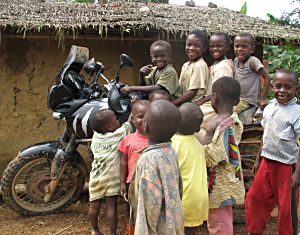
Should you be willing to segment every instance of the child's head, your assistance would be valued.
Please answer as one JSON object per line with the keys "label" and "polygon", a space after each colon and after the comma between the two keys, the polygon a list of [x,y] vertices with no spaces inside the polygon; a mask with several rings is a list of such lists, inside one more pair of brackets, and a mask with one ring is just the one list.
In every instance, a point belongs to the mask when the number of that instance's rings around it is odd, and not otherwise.
{"label": "child's head", "polygon": [[207,50],[208,44],[208,34],[203,31],[196,29],[197,30],[192,30],[188,35],[186,41],[186,45],[185,49],[189,59],[192,62],[196,61],[200,58],[202,57],[203,53]]}
{"label": "child's head", "polygon": [[148,108],[150,104],[150,101],[146,100],[138,100],[133,104],[132,111],[132,121],[136,128],[139,133],[143,134],[143,131],[142,122],[145,115],[145,113]]}
{"label": "child's head", "polygon": [[230,47],[231,41],[230,37],[225,33],[223,32],[216,32],[212,34],[209,41],[209,49],[210,53],[214,60],[215,61],[220,61],[226,58],[226,54]]}
{"label": "child's head", "polygon": [[149,101],[152,102],[156,100],[163,100],[161,99],[165,100],[170,101],[170,96],[168,92],[164,90],[160,89],[159,90],[155,90],[150,93],[149,96]]}
{"label": "child's head", "polygon": [[244,62],[248,60],[252,53],[254,53],[255,47],[255,39],[250,33],[242,32],[244,33],[240,33],[235,37],[234,42],[234,52],[236,56],[240,62]]}
{"label": "child's head", "polygon": [[212,86],[212,92],[211,105],[217,114],[218,112],[218,107],[222,105],[231,106],[233,107],[239,103],[241,88],[240,83],[235,79],[231,77],[228,77],[224,76],[215,81]]}
{"label": "child's head", "polygon": [[155,67],[156,65],[158,69],[163,69],[169,62],[171,54],[171,47],[169,43],[165,41],[161,40],[159,40],[154,42],[153,42],[150,47],[150,55],[152,62]]}
{"label": "child's head", "polygon": [[180,126],[178,130],[178,133],[184,135],[191,135],[195,133],[200,131],[200,126],[203,120],[203,114],[201,110],[198,105],[195,104],[190,102],[189,102],[182,104],[179,108],[179,110],[181,114],[181,121]]}
{"label": "child's head", "polygon": [[179,109],[174,105],[168,101],[164,100],[156,100],[151,103],[144,117],[143,122],[144,131],[147,135],[149,139],[150,143],[158,143],[169,142],[171,138],[176,132],[179,126],[181,119],[181,115]]}
{"label": "child's head", "polygon": [[298,77],[297,73],[291,70],[287,69],[279,69],[275,74],[273,84],[273,92],[275,97],[278,102],[278,103],[283,104],[288,102],[294,98],[299,91],[298,81]]}
{"label": "child's head", "polygon": [[108,132],[113,132],[120,127],[120,124],[115,113],[112,110],[108,109],[103,109],[105,110],[100,110],[94,113],[91,119],[90,124],[92,129],[97,132],[100,133],[104,134]]}

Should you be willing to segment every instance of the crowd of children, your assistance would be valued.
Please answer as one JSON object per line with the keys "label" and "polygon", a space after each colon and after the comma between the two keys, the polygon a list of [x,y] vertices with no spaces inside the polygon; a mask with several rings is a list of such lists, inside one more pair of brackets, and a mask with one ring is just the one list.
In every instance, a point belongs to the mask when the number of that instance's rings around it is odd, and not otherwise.
{"label": "crowd of children", "polygon": [[[91,147],[94,157],[89,185],[90,197],[89,215],[92,227],[92,235],[101,235],[98,225],[98,216],[102,200],[106,203],[110,235],[116,234],[117,226],[117,198],[120,193],[126,201],[126,226],[128,234],[143,235],[151,234],[168,235],[199,235],[199,227],[207,221],[207,228],[211,235],[233,235],[233,206],[245,204],[247,231],[251,234],[263,234],[267,221],[275,204],[278,206],[278,234],[296,234],[297,224],[298,187],[300,183],[300,154],[297,142],[300,138],[300,107],[297,103],[296,95],[299,90],[297,73],[285,68],[276,72],[273,82],[273,91],[275,99],[268,104],[266,99],[270,84],[270,77],[260,61],[252,55],[255,48],[255,41],[251,34],[241,33],[233,40],[235,60],[227,59],[226,55],[231,43],[230,37],[222,32],[216,32],[209,37],[204,31],[192,30],[188,35],[186,41],[186,51],[189,61],[183,65],[179,79],[175,70],[170,63],[171,47],[169,43],[161,40],[153,43],[150,48],[151,65],[146,65],[140,69],[140,86],[130,86],[122,88],[121,92],[125,95],[137,90],[148,94],[149,100],[134,101],[130,118],[121,126],[114,112],[108,109],[99,111],[92,117],[91,126],[94,131]],[[245,192],[239,148],[243,127],[237,113],[257,104],[263,111],[262,125],[264,129],[262,144],[252,171],[257,175],[245,199]],[[213,64],[209,69],[202,55],[208,49],[213,59]],[[259,76],[265,80],[258,104]],[[200,126],[203,131],[198,137]]]}

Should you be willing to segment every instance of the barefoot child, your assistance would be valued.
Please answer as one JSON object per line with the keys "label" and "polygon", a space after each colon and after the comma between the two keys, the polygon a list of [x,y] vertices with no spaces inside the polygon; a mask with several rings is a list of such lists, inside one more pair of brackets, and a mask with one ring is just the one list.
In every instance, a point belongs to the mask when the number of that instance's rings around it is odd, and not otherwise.
{"label": "barefoot child", "polygon": [[[261,123],[264,128],[262,146],[258,154],[253,170],[256,175],[248,193],[246,199],[246,222],[247,230],[252,234],[263,234],[266,226],[266,223],[275,204],[278,206],[278,234],[297,234],[297,204],[295,198],[298,193],[292,191],[291,186],[298,186],[300,169],[299,163],[296,168],[297,159],[300,159],[299,147],[296,141],[300,139],[300,107],[297,103],[296,95],[299,90],[298,81],[298,75],[293,71],[286,69],[281,69],[275,73],[273,84],[273,91],[275,98],[265,109],[263,113],[263,118]],[[299,187],[294,187],[296,192]]]}
{"label": "barefoot child", "polygon": [[209,71],[206,62],[202,59],[203,53],[207,50],[208,42],[208,35],[204,32],[200,30],[192,30],[188,35],[186,41],[186,47],[185,49],[189,59],[189,61],[184,64],[181,71],[179,83],[183,94],[184,95],[171,102],[176,105],[180,105],[186,102],[197,102],[199,106],[206,102],[205,96],[208,95],[209,77]]}
{"label": "barefoot child", "polygon": [[[139,100],[134,103],[132,109],[131,118],[132,116],[132,122],[136,128],[136,132],[128,135],[122,140],[118,148],[121,153],[122,153],[121,157],[120,168],[120,192],[123,197],[127,200],[127,193],[132,177],[135,167],[137,161],[141,155],[140,151],[145,148],[148,144],[148,139],[143,130],[142,123],[145,113],[149,106],[150,102],[146,100]],[[129,205],[130,204],[126,203],[126,211],[125,216],[126,214],[127,231],[129,224]]]}
{"label": "barefoot child", "polygon": [[172,145],[178,155],[180,171],[183,184],[183,193],[182,202],[184,217],[185,235],[196,235],[200,225],[208,219],[208,202],[207,179],[207,174],[204,150],[203,146],[199,142],[193,134],[199,131],[203,116],[203,115],[199,107],[195,104],[189,102],[181,105],[179,109],[181,113],[181,121],[180,126],[176,134],[172,138]]}
{"label": "barefoot child", "polygon": [[102,235],[103,233],[99,230],[98,223],[99,212],[103,199],[105,199],[107,210],[107,217],[109,224],[109,235],[116,235],[117,225],[117,200],[120,189],[120,153],[118,150],[118,146],[120,142],[132,129],[130,123],[126,122],[120,127],[120,124],[114,112],[109,109],[96,111],[91,120],[91,128],[95,131],[92,139],[91,148],[94,158],[92,165],[92,169],[90,173],[89,189],[90,197],[90,201],[89,216],[92,227],[92,235]]}
{"label": "barefoot child", "polygon": [[241,161],[238,147],[243,129],[242,125],[238,118],[236,113],[233,113],[233,106],[239,103],[240,89],[240,85],[236,80],[230,77],[221,77],[212,85],[212,91],[211,104],[218,116],[209,121],[207,125],[207,131],[204,139],[206,156],[206,162],[208,169],[209,208],[208,224],[208,228],[210,235],[233,235],[233,224],[232,205],[240,205],[244,203],[245,190],[244,185],[241,166]]}
{"label": "barefoot child", "polygon": [[235,79],[240,82],[241,87],[241,91],[240,102],[233,110],[238,113],[252,106],[257,106],[257,100],[259,88],[260,76],[264,77],[264,85],[263,90],[260,96],[259,105],[262,111],[267,104],[266,96],[270,87],[270,77],[266,70],[260,61],[255,56],[251,56],[255,49],[255,38],[251,34],[247,33],[240,33],[234,40],[234,52],[236,56],[234,60],[235,71],[234,76]]}
{"label": "barefoot child", "polygon": [[168,92],[172,98],[176,98],[181,95],[178,81],[178,77],[176,72],[172,65],[170,64],[171,48],[170,44],[168,42],[161,40],[153,42],[150,48],[150,54],[153,65],[147,65],[141,68],[139,78],[139,86],[131,86],[125,87],[121,90],[124,94],[128,94],[134,91],[139,91],[148,94],[155,90],[164,90]]}
{"label": "barefoot child", "polygon": [[177,154],[171,146],[171,137],[176,133],[181,117],[179,109],[168,101],[162,100],[156,100],[150,104],[143,120],[144,131],[147,135],[149,139],[149,146],[143,152],[137,163],[132,181],[129,190],[129,199],[132,210],[131,219],[131,225],[135,224],[134,235],[147,235],[151,234],[164,235],[183,235],[184,231],[180,193],[180,178]]}

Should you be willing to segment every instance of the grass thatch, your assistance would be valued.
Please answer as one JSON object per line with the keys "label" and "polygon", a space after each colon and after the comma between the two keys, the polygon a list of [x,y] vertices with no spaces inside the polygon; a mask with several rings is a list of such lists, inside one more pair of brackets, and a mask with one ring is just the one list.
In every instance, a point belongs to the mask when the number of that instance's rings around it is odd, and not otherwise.
{"label": "grass thatch", "polygon": [[[198,28],[203,29],[210,33],[217,31],[222,31],[234,36],[242,31],[246,31],[270,44],[276,44],[278,43],[300,45],[300,30],[288,28],[280,25],[274,24],[264,20],[243,15],[238,12],[229,10],[224,8],[192,7],[163,4],[150,4],[140,3],[118,2],[107,4],[81,3],[47,2],[47,0],[0,0],[0,27],[2,31],[6,29],[18,29],[14,32],[25,35],[29,31],[33,33],[50,30],[55,30],[59,38],[63,38],[67,31],[72,33],[75,39],[78,31],[85,30],[94,31],[102,37],[117,29],[122,37],[123,33],[130,34],[141,32],[154,31],[179,37],[185,36],[190,29]],[[149,7],[147,9],[143,12],[143,7]]]}

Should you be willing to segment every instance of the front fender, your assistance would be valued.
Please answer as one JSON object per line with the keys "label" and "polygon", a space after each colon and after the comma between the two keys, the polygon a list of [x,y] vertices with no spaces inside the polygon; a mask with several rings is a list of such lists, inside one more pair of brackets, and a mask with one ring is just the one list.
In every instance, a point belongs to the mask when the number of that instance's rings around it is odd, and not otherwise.
{"label": "front fender", "polygon": [[[53,159],[56,153],[58,148],[62,149],[63,147],[62,143],[58,140],[54,140],[56,141],[48,141],[35,144],[32,145],[20,151],[18,157],[21,158],[37,158],[43,156],[47,157],[50,161],[51,160]],[[89,176],[88,175],[88,171],[84,160],[80,153],[76,150],[76,158],[75,163],[78,167],[84,176],[85,177]]]}
{"label": "front fender", "polygon": [[28,158],[39,157],[42,155],[46,156],[47,158],[52,159],[54,156],[58,148],[63,148],[63,146],[59,140],[55,140],[57,141],[48,141],[35,144],[32,145],[26,148],[21,150],[19,153],[19,157],[22,158]]}

